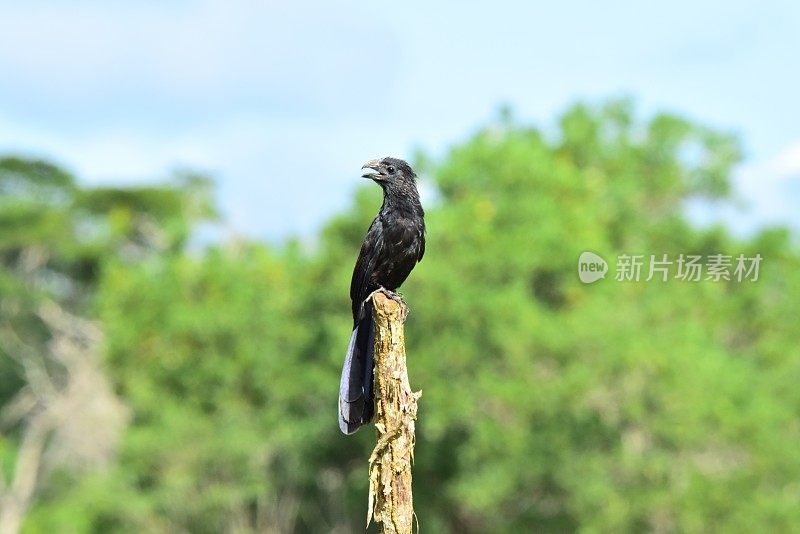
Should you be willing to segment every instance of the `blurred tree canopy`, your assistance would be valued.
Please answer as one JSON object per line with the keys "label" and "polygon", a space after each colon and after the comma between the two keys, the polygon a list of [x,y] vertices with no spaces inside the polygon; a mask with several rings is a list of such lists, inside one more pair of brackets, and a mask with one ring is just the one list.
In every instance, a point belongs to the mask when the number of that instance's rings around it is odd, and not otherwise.
{"label": "blurred tree canopy", "polygon": [[[428,210],[428,252],[403,289],[413,311],[406,325],[411,384],[422,389],[414,478],[416,510],[423,529],[432,532],[723,532],[790,531],[800,522],[800,394],[800,325],[800,256],[786,229],[765,230],[751,239],[735,239],[723,227],[694,228],[683,215],[683,203],[694,198],[726,199],[740,151],[735,138],[665,113],[642,121],[626,100],[599,106],[575,105],[560,117],[558,130],[550,136],[505,114],[434,162],[419,158],[420,175],[438,191]],[[131,414],[112,463],[90,473],[59,463],[41,477],[24,532],[353,532],[363,530],[366,514],[366,463],[375,435],[367,430],[347,439],[338,432],[335,415],[339,370],[350,331],[348,285],[358,247],[381,199],[376,186],[359,190],[352,209],[329,222],[311,248],[291,240],[280,246],[240,241],[219,243],[199,253],[184,246],[197,222],[214,215],[208,181],[190,175],[158,189],[83,189],[65,172],[44,162],[7,158],[0,161],[1,316],[21,337],[47,340],[47,329],[36,331],[36,304],[45,297],[98,322],[104,331],[102,370]],[[620,254],[760,254],[764,258],[758,282],[615,282],[613,276],[588,286],[576,278],[577,257],[588,249],[610,260]],[[7,355],[0,360],[0,400],[7,404],[26,385],[18,360]],[[0,452],[10,478],[19,439],[18,424],[4,429]]]}

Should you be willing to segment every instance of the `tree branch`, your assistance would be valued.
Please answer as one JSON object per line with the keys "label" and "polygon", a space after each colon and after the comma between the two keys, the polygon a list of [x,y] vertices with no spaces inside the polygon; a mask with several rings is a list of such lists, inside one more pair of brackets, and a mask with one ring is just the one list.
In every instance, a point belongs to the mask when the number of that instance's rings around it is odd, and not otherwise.
{"label": "tree branch", "polygon": [[13,480],[9,489],[0,497],[0,534],[16,534],[20,530],[23,519],[32,499],[40,469],[41,458],[47,436],[50,429],[50,425],[44,414],[36,414],[30,419],[25,428],[20,446]]}

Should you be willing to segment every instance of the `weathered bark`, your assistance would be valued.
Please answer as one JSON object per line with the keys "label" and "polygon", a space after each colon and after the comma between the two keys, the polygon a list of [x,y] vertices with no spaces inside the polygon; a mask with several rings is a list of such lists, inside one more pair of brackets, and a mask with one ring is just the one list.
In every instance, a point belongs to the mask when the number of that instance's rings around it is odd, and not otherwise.
{"label": "weathered bark", "polygon": [[375,370],[374,381],[375,403],[375,426],[377,430],[377,443],[369,460],[369,508],[367,524],[373,519],[381,525],[382,532],[394,534],[411,534],[414,519],[411,469],[415,439],[415,423],[417,412],[417,402],[422,392],[413,392],[410,387],[407,373],[403,326],[408,308],[379,291],[372,295],[375,323]]}

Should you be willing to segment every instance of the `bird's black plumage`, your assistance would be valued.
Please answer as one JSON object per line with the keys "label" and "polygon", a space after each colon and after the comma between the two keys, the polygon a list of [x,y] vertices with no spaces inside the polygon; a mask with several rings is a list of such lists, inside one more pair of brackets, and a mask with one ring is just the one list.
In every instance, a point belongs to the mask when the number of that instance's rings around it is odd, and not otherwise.
{"label": "bird's black plumage", "polygon": [[372,393],[374,324],[370,304],[364,302],[372,292],[381,288],[394,291],[404,282],[416,264],[422,259],[425,249],[425,235],[424,212],[419,199],[415,173],[405,161],[388,157],[381,160],[370,161],[362,167],[377,171],[363,175],[379,184],[383,190],[383,203],[377,216],[370,226],[361,248],[354,270],[350,290],[354,327],[343,368],[339,396],[339,424],[342,431],[347,434],[353,433],[362,425],[370,421],[373,414],[373,397]]}

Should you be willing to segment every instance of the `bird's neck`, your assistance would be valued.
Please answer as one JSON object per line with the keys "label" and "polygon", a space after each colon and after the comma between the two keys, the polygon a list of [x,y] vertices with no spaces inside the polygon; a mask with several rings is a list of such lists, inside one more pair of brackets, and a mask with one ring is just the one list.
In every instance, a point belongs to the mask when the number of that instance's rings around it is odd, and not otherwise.
{"label": "bird's neck", "polygon": [[385,188],[384,193],[383,204],[381,208],[381,213],[392,213],[408,217],[421,216],[424,214],[420,201],[418,193],[416,189],[410,190],[405,190],[401,192],[391,191]]}

